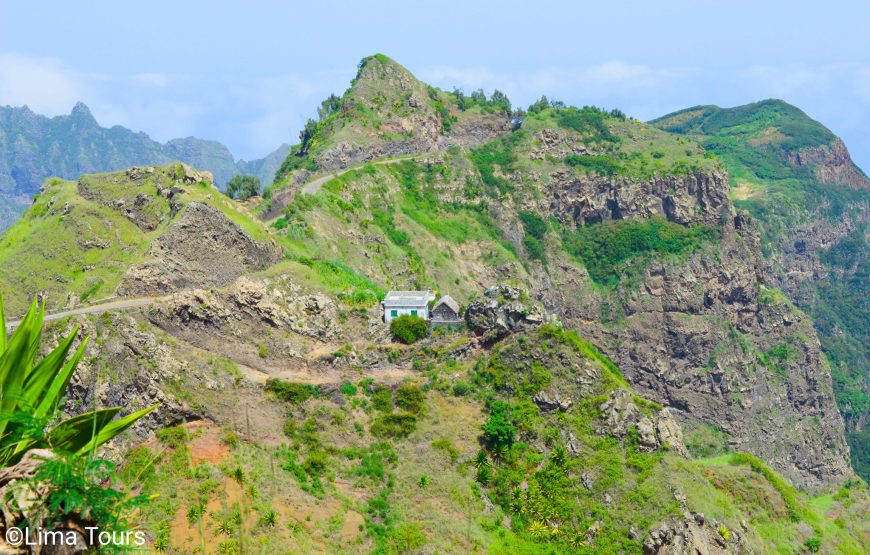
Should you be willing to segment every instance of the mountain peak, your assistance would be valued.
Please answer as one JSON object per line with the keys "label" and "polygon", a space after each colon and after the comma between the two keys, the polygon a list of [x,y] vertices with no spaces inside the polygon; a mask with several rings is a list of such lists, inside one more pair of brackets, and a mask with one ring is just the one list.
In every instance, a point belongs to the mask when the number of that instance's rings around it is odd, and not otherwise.
{"label": "mountain peak", "polygon": [[[649,122],[654,126],[672,133],[689,135],[701,141],[705,148],[719,155],[732,164],[738,164],[759,179],[781,178],[812,179],[827,185],[845,185],[857,189],[870,189],[870,181],[853,162],[844,143],[826,127],[795,106],[783,100],[771,98],[731,108],[722,108],[710,105],[692,107],[669,114]],[[730,169],[736,176],[742,170],[735,166]]]}
{"label": "mountain peak", "polygon": [[95,120],[95,119],[87,105],[80,101],[73,106],[70,116],[74,118],[83,119]]}
{"label": "mountain peak", "polygon": [[348,94],[360,88],[371,89],[387,94],[394,92],[400,93],[414,87],[422,86],[421,82],[406,68],[386,55],[380,54],[364,57],[359,63],[356,77],[352,81]]}

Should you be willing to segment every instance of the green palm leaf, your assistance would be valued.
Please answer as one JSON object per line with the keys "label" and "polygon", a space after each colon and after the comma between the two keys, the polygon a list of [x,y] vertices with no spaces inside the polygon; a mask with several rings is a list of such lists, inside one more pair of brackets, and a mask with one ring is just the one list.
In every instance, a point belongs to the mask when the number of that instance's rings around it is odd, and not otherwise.
{"label": "green palm leaf", "polygon": [[117,420],[113,420],[122,407],[99,409],[64,420],[46,432],[45,423],[52,418],[88,343],[88,338],[84,339],[73,354],[69,355],[79,329],[60,341],[59,345],[36,364],[45,312],[45,306],[34,301],[10,337],[6,336],[2,301],[0,301],[0,325],[4,326],[0,339],[0,467],[15,464],[27,450],[47,447],[81,456],[95,449],[129,428],[135,421],[152,411],[156,405],[138,411]]}
{"label": "green palm leaf", "polygon": [[141,418],[157,408],[158,404],[154,404],[141,410],[132,413],[126,416],[110,422],[100,429],[95,435],[92,440],[78,450],[77,454],[84,454],[93,450],[112,439],[124,431]]}
{"label": "green palm leaf", "polygon": [[111,408],[101,409],[81,414],[63,421],[52,429],[48,435],[48,443],[54,449],[68,453],[77,453],[85,446],[115,417],[120,410],[120,406]]}
{"label": "green palm leaf", "polygon": [[3,305],[2,296],[0,296],[0,355],[4,352],[6,348],[7,338],[4,306]]}

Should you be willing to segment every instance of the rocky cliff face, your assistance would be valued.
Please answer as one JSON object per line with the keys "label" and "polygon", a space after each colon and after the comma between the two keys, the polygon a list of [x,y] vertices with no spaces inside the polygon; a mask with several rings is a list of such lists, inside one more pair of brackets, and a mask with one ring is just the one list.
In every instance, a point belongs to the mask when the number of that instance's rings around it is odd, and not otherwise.
{"label": "rocky cliff face", "polygon": [[737,176],[734,202],[756,216],[761,234],[765,264],[765,275],[813,318],[822,346],[834,372],[835,393],[848,427],[847,438],[852,446],[853,466],[866,480],[870,474],[870,454],[865,450],[870,435],[860,429],[870,418],[870,355],[867,349],[870,309],[863,300],[868,287],[867,254],[870,237],[867,227],[870,222],[870,180],[852,161],[844,143],[829,130],[796,108],[781,101],[770,100],[725,110],[712,106],[692,108],[655,120],[654,124],[670,131],[702,138],[705,148],[720,155],[732,176]]}
{"label": "rocky cliff face", "polygon": [[280,251],[274,244],[254,240],[238,225],[229,220],[220,210],[203,203],[190,202],[181,217],[170,224],[166,232],[154,241],[146,254],[146,262],[130,269],[126,274],[118,293],[126,296],[161,295],[191,287],[226,286],[245,272],[265,269],[280,260]]}
{"label": "rocky cliff face", "polygon": [[549,282],[537,294],[571,325],[593,339],[617,363],[638,392],[675,409],[682,418],[700,419],[729,433],[732,448],[751,452],[765,459],[800,485],[813,487],[851,477],[841,417],[833,397],[830,369],[822,358],[820,347],[810,320],[781,297],[760,285],[767,281],[758,245],[757,231],[749,218],[735,214],[727,202],[717,215],[700,219],[725,219],[720,245],[716,249],[697,252],[682,264],[654,263],[648,268],[638,289],[623,288],[607,299],[579,286],[570,276],[573,271],[564,265],[565,274],[550,271]]}
{"label": "rocky cliff face", "polygon": [[720,173],[696,172],[684,175],[671,175],[656,177],[644,182],[624,178],[588,177],[578,178],[566,171],[557,171],[550,176],[551,184],[548,189],[549,199],[549,211],[565,223],[582,225],[629,218],[646,218],[658,216],[683,225],[702,223],[709,225],[719,225],[723,214],[733,210],[727,196],[727,175]]}
{"label": "rocky cliff face", "polygon": [[797,151],[786,153],[789,162],[798,167],[810,167],[819,182],[829,185],[837,185],[844,184],[855,189],[870,189],[870,181],[864,173],[854,164],[846,147],[842,140],[837,138],[832,143],[813,147],[804,148]]}

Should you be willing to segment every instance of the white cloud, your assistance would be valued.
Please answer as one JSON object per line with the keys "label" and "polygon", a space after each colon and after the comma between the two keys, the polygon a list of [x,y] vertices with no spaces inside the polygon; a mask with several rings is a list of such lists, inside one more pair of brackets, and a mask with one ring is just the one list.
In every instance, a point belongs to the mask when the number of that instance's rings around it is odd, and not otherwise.
{"label": "white cloud", "polygon": [[132,76],[132,80],[145,84],[157,87],[165,87],[170,83],[171,77],[165,74],[153,73],[141,73]]}
{"label": "white cloud", "polygon": [[48,115],[56,115],[69,112],[75,102],[86,97],[88,91],[86,86],[75,72],[66,67],[56,60],[47,58],[32,58],[9,53],[0,53],[0,105],[27,105],[36,112]]}
{"label": "white cloud", "polygon": [[496,78],[494,72],[485,67],[474,67],[464,68],[448,66],[438,66],[426,69],[420,72],[419,77],[424,81],[436,83],[452,83],[452,85],[443,85],[451,90],[453,86],[463,89],[476,89],[490,85]]}
{"label": "white cloud", "polygon": [[767,96],[784,97],[799,92],[803,93],[809,90],[821,91],[827,88],[833,75],[840,72],[834,67],[821,67],[811,68],[799,65],[778,66],[754,65],[738,73],[738,77],[743,80],[743,85],[764,92]]}

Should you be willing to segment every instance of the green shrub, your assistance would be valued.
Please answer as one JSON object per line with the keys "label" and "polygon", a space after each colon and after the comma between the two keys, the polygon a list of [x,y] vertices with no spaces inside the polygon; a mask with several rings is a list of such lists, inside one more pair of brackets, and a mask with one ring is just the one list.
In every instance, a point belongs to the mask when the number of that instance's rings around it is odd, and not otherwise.
{"label": "green shrub", "polygon": [[523,240],[523,245],[527,252],[529,258],[533,260],[539,260],[544,261],[546,254],[545,249],[541,241],[529,235],[526,235]]}
{"label": "green shrub", "polygon": [[470,390],[470,386],[467,382],[463,381],[459,381],[454,384],[453,389],[453,394],[460,397],[466,395]]}
{"label": "green shrub", "polygon": [[404,438],[411,434],[416,428],[417,419],[416,415],[407,413],[396,413],[392,414],[382,414],[376,418],[371,427],[371,433],[378,437]]}
{"label": "green shrub", "polygon": [[410,315],[402,315],[392,320],[390,324],[390,329],[393,335],[401,341],[407,344],[411,344],[426,336],[429,330],[428,322],[421,317]]}
{"label": "green shrub", "polygon": [[358,389],[353,383],[349,382],[343,382],[340,388],[340,392],[344,395],[348,396],[352,396],[357,395]]}
{"label": "green shrub", "polygon": [[539,240],[542,240],[547,231],[547,224],[545,219],[540,215],[535,212],[526,210],[519,211],[519,216],[526,234],[531,236]]}
{"label": "green shrub", "polygon": [[491,448],[496,449],[503,447],[509,447],[513,444],[516,430],[509,420],[509,412],[510,408],[508,404],[501,401],[495,401],[492,406],[490,415],[488,419],[482,427],[483,434],[485,443]]}
{"label": "green shrub", "polygon": [[417,523],[406,523],[396,527],[391,533],[387,542],[388,546],[387,553],[408,553],[415,552],[426,544],[426,537]]}
{"label": "green shrub", "polygon": [[422,410],[425,400],[425,393],[421,387],[411,384],[407,384],[399,387],[396,392],[396,404],[407,412],[417,414]]}
{"label": "green shrub", "polygon": [[301,403],[317,394],[317,390],[312,386],[307,384],[288,382],[275,378],[271,378],[266,381],[265,390],[273,393],[280,399],[295,404]]}
{"label": "green shrub", "polygon": [[261,184],[259,178],[249,175],[235,175],[230,181],[227,186],[226,191],[227,196],[234,199],[244,200],[260,194],[261,190]]}
{"label": "green shrub", "polygon": [[393,402],[391,389],[383,385],[377,385],[372,396],[372,403],[375,408],[380,411],[390,413],[393,409]]}
{"label": "green shrub", "polygon": [[804,544],[808,551],[812,553],[816,553],[820,551],[822,543],[820,537],[815,536],[806,540],[805,544]]}
{"label": "green shrub", "polygon": [[481,484],[485,486],[488,485],[492,478],[492,470],[490,466],[486,465],[482,465],[477,468],[476,475],[476,480]]}

